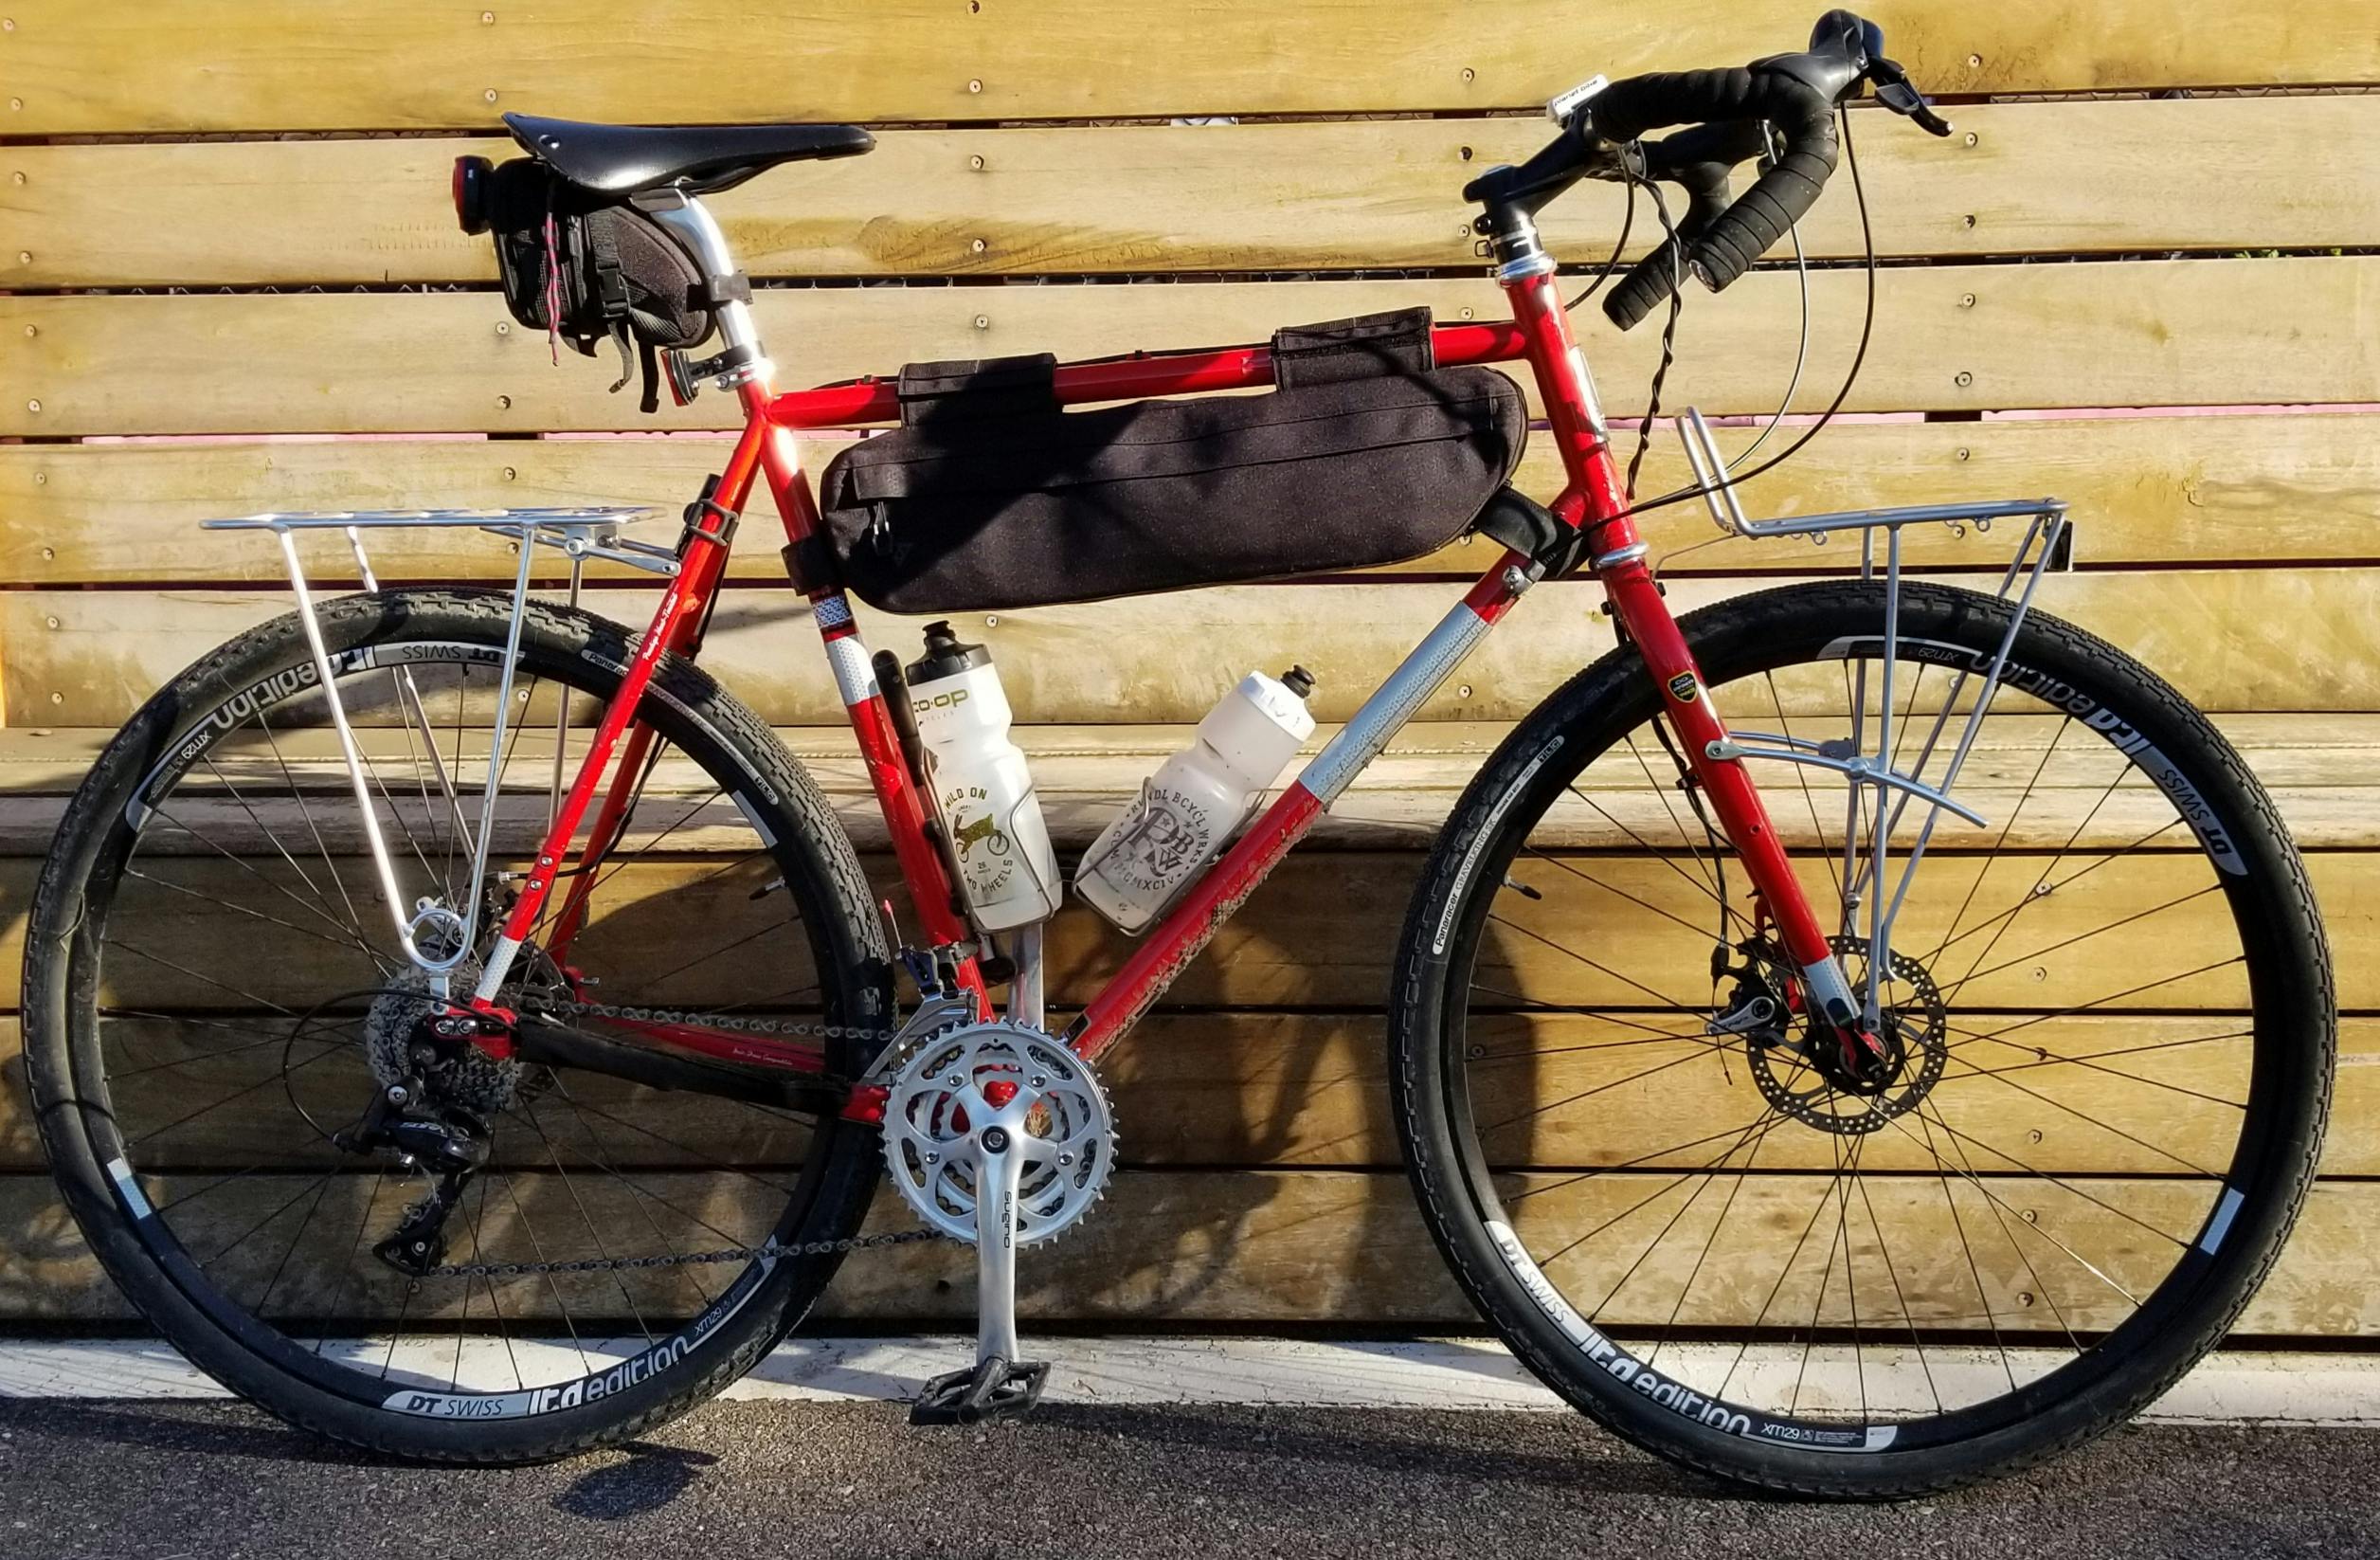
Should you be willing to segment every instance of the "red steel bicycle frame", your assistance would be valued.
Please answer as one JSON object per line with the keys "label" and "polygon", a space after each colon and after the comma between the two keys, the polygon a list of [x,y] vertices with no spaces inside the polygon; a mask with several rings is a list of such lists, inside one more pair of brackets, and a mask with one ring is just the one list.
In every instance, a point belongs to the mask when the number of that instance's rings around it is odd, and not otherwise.
{"label": "red steel bicycle frame", "polygon": [[[1687,762],[1797,967],[1830,966],[1830,949],[1740,758],[1712,756],[1727,733],[1647,564],[1590,376],[1551,275],[1507,282],[1514,322],[1436,328],[1433,345],[1441,366],[1528,360],[1569,481],[1550,509],[1562,523],[1586,534],[1594,568],[1622,628],[1643,655]],[[1473,646],[1535,581],[1531,559],[1507,550],[1262,816],[1201,878],[1092,1000],[1069,1033],[1087,1059],[1119,1040]],[[973,937],[928,830],[929,807],[913,784],[843,590],[828,584],[809,590],[811,608],[928,947],[965,947]],[[665,592],[506,923],[477,1004],[489,1007],[502,966],[527,938],[663,648],[692,656],[729,553],[721,539],[690,534],[678,575]],[[893,380],[873,378],[777,396],[759,379],[740,388],[748,420],[714,494],[717,505],[739,515],[764,474],[794,547],[820,533],[819,510],[787,430],[896,421]],[[1055,383],[1061,406],[1270,386],[1273,379],[1269,349],[1251,347],[1059,367]],[[636,727],[581,856],[549,951],[559,962],[583,920],[595,872],[631,807],[653,734]],[[815,1069],[815,1052],[737,1037],[737,1055],[783,1051],[782,1064]],[[960,979],[988,1012],[983,980],[971,956],[960,962]],[[698,1029],[663,1038],[708,1050],[720,1039]]]}

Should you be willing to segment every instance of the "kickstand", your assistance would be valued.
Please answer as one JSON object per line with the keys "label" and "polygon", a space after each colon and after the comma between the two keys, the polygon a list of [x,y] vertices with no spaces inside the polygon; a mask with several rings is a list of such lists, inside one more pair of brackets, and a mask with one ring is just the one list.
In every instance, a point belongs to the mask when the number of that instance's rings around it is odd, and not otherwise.
{"label": "kickstand", "polygon": [[966,1424],[1024,1415],[1038,1402],[1048,1373],[1047,1363],[1021,1362],[1016,1317],[1016,1208],[1022,1170],[1022,1156],[1016,1142],[1022,1101],[1004,1101],[975,1133],[979,1322],[976,1363],[972,1368],[931,1378],[911,1409],[911,1424]]}

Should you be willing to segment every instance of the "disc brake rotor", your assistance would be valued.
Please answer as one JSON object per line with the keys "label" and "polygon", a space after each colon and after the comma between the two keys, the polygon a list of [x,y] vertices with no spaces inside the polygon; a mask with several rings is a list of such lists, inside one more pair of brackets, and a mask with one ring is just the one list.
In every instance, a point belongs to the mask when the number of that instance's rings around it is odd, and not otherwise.
{"label": "disc brake rotor", "polygon": [[1027,1101],[1017,1224],[1019,1244],[1055,1238],[1080,1217],[1102,1196],[1113,1165],[1115,1135],[1108,1100],[1090,1066],[1055,1037],[1024,1025],[997,1022],[962,1026],[920,1043],[897,1069],[887,1097],[882,1133],[884,1157],[895,1188],[923,1221],[954,1239],[972,1243],[976,1230],[974,1119],[987,1116],[993,1102]]}
{"label": "disc brake rotor", "polygon": [[[1938,986],[1920,962],[1898,951],[1890,956],[1884,978],[1907,989],[1905,998],[1885,1006],[1884,1034],[1892,1051],[1892,1075],[1872,1092],[1856,1092],[1842,1086],[1794,1042],[1750,1045],[1749,1060],[1757,1088],[1777,1112],[1820,1130],[1847,1136],[1872,1133],[1919,1105],[1941,1078],[1947,1060],[1947,1013]],[[1866,939],[1839,935],[1830,939],[1835,954],[1848,963],[1866,959]],[[1807,1044],[1816,1046],[1833,1043],[1812,1025]]]}

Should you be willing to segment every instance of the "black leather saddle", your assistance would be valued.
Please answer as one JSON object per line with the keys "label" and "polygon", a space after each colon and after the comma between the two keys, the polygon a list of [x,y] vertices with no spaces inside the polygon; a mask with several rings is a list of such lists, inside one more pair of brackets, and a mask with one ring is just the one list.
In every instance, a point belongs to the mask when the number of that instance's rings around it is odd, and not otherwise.
{"label": "black leather saddle", "polygon": [[872,150],[874,136],[859,127],[836,124],[792,124],[657,127],[589,123],[508,113],[502,118],[521,146],[574,184],[602,193],[623,194],[663,186],[676,186],[695,193],[729,189],[769,168],[789,161],[854,155]]}

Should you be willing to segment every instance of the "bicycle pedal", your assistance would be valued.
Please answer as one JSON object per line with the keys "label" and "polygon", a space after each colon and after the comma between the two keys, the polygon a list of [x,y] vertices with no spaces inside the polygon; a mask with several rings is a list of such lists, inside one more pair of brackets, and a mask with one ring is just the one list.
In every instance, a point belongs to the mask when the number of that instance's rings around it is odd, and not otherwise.
{"label": "bicycle pedal", "polygon": [[1045,1362],[1013,1363],[995,1355],[971,1368],[930,1378],[911,1406],[910,1419],[911,1425],[968,1424],[1024,1416],[1038,1403],[1051,1367]]}

